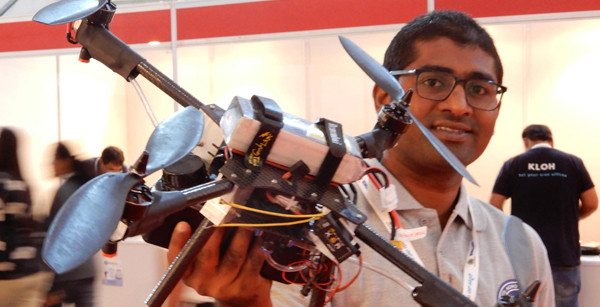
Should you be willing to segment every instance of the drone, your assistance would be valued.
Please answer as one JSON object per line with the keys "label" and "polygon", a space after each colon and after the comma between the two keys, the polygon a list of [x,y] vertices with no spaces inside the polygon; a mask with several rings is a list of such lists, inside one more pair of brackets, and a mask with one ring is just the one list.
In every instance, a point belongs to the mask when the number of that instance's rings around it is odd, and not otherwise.
{"label": "drone", "polygon": [[[189,207],[199,212],[202,218],[188,242],[167,270],[146,301],[147,306],[161,306],[217,226],[234,224],[264,233],[262,248],[267,251],[292,250],[320,268],[330,267],[312,278],[329,280],[332,262],[340,263],[360,252],[352,236],[368,245],[421,284],[412,290],[412,297],[423,306],[476,306],[472,301],[406,256],[395,246],[364,224],[366,219],[341,187],[359,180],[366,171],[362,159],[380,157],[386,149],[391,148],[407,127],[414,123],[437,150],[457,172],[470,181],[476,183],[464,166],[428,129],[413,116],[409,108],[412,90],[404,91],[395,78],[375,60],[347,38],[339,37],[345,50],[367,75],[393,99],[379,111],[377,123],[372,131],[355,137],[344,134],[340,123],[322,118],[313,123],[283,112],[274,100],[261,96],[235,97],[226,111],[215,105],[205,105],[162,73],[110,32],[109,25],[116,11],[116,5],[108,0],[64,0],[49,5],[38,12],[32,20],[49,25],[67,24],[67,41],[81,45],[80,60],[96,59],[129,82],[141,75],[184,107],[158,124],[149,139],[145,149],[127,173],[107,173],[90,180],[73,194],[63,206],[50,226],[42,253],[45,262],[57,273],[64,273],[76,267],[97,253],[128,237],[151,233],[170,215]],[[202,139],[206,118],[219,126],[224,136],[224,144],[214,144],[218,150],[210,166],[209,175],[195,185],[177,190],[153,189],[146,186],[143,178],[178,163],[187,157]],[[539,280],[517,296],[505,298],[501,306],[531,306],[539,284]],[[301,293],[307,295],[312,291],[311,306],[324,306],[324,293],[307,282]],[[287,255],[279,253],[268,257],[271,266],[293,272],[304,270],[306,266],[294,269],[282,264]],[[509,217],[504,237],[523,243],[521,230]],[[506,246],[511,258],[518,259],[519,246]],[[521,290],[525,279],[519,271],[515,271]]]}

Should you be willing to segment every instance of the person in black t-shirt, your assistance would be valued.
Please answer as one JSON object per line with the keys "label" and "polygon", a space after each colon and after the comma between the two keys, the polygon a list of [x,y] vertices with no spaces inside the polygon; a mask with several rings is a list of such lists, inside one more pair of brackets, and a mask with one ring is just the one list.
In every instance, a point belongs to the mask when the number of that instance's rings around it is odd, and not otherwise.
{"label": "person in black t-shirt", "polygon": [[553,141],[550,129],[544,125],[530,125],[524,129],[522,136],[527,151],[505,162],[496,180],[490,202],[493,205],[501,209],[505,199],[512,198],[511,214],[520,218],[536,230],[547,248],[555,285],[556,306],[578,306],[577,298],[580,288],[580,253],[578,221],[592,214],[598,208],[598,198],[589,174],[580,158],[553,148]]}

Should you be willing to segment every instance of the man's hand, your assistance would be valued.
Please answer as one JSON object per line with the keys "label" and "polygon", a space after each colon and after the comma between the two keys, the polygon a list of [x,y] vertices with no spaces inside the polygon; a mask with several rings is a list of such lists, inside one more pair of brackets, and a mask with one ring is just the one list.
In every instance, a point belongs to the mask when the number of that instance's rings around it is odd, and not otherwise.
{"label": "man's hand", "polygon": [[[272,306],[270,298],[271,281],[262,277],[260,271],[265,259],[259,248],[259,240],[255,239],[251,230],[241,228],[237,229],[227,248],[221,253],[221,246],[226,228],[218,228],[211,236],[183,277],[184,283],[196,290],[199,294],[212,297],[219,301],[219,306]],[[191,235],[191,228],[187,223],[181,221],[174,229],[167,254],[168,260],[171,263],[183,247]]]}

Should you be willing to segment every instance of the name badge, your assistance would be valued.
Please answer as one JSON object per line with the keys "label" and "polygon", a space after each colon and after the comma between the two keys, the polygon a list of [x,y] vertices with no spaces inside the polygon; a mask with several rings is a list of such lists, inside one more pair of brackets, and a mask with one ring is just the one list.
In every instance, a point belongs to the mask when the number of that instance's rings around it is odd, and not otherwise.
{"label": "name badge", "polygon": [[420,227],[408,229],[400,228],[401,229],[396,229],[395,240],[405,242],[407,242],[424,238],[427,234],[427,226],[424,226]]}

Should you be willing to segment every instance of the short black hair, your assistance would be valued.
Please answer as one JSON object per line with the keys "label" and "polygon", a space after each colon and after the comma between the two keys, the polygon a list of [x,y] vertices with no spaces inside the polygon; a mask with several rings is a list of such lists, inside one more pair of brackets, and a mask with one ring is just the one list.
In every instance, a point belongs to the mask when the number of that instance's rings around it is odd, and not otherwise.
{"label": "short black hair", "polygon": [[545,125],[533,124],[535,125],[530,125],[525,128],[522,133],[522,138],[527,139],[534,141],[553,141],[551,129]]}
{"label": "short black hair", "polygon": [[476,21],[466,14],[462,12],[445,10],[441,11],[435,11],[419,16],[408,23],[401,29],[393,39],[385,53],[384,66],[389,70],[400,70],[404,69],[418,57],[418,55],[415,47],[417,42],[430,41],[442,37],[449,38],[460,46],[467,46],[472,45],[480,48],[492,57],[494,61],[495,71],[498,83],[502,83],[503,75],[503,69],[502,64],[492,38]]}
{"label": "short black hair", "polygon": [[114,146],[108,146],[102,151],[101,158],[101,162],[105,165],[109,164],[110,163],[115,164],[122,165],[124,161],[124,155],[122,151],[118,148]]}

